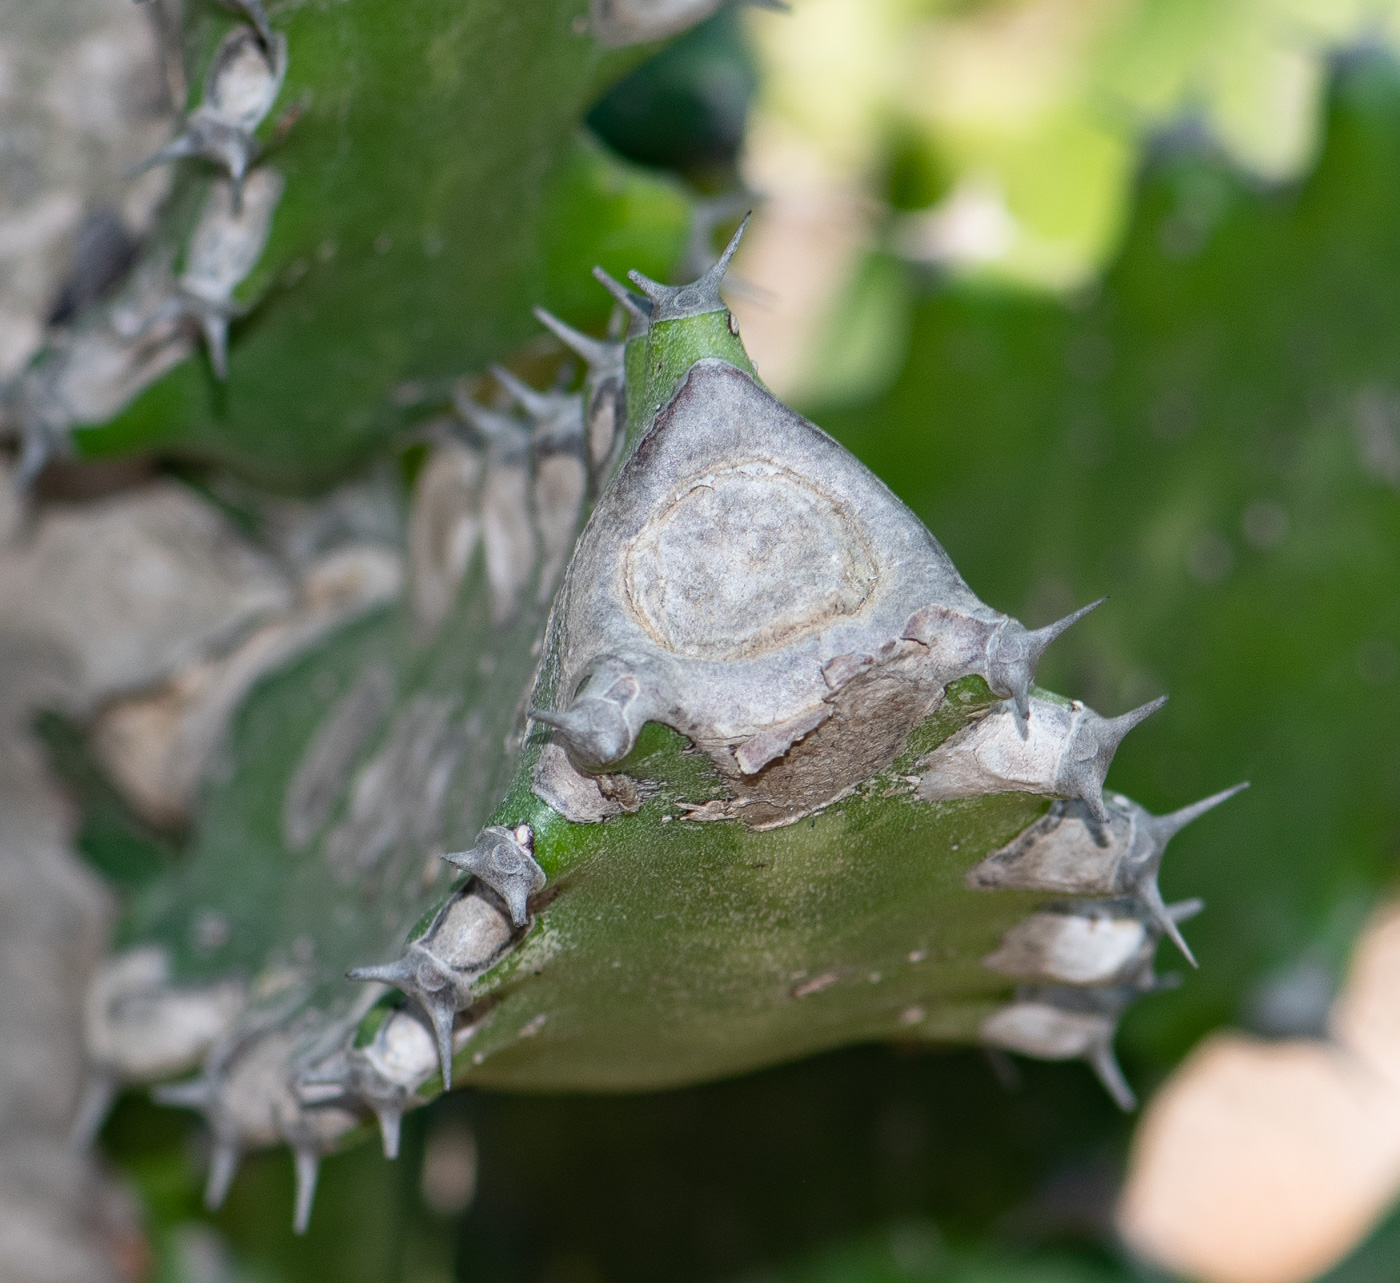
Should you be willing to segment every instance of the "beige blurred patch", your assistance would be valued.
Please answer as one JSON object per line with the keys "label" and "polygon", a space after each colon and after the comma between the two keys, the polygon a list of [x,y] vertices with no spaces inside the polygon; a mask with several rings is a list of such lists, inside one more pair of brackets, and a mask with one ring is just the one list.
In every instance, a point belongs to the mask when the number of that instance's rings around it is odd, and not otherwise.
{"label": "beige blurred patch", "polygon": [[92,743],[95,753],[134,807],[155,824],[174,824],[186,820],[200,782],[238,707],[256,682],[304,652],[332,630],[398,594],[402,575],[401,560],[393,551],[375,544],[340,548],[314,561],[303,575],[297,603],[248,635],[230,652],[188,664],[156,690],[108,704],[94,723]]}
{"label": "beige blurred patch", "polygon": [[800,401],[812,378],[810,364],[819,337],[872,238],[875,208],[858,183],[831,170],[819,153],[802,137],[775,116],[760,116],[752,122],[746,143],[744,166],[745,185],[764,197],[751,222],[732,269],[727,299],[739,323],[743,342],[763,381],[781,398]]}
{"label": "beige blurred patch", "polygon": [[1194,1052],[1150,1103],[1138,1129],[1118,1213],[1119,1230],[1132,1250],[1161,1267],[1206,1283],[1305,1283],[1337,1263],[1361,1242],[1400,1193],[1400,906],[1391,905],[1373,919],[1356,946],[1351,973],[1333,1011],[1333,1043],[1305,1040],[1271,1043],[1234,1032],[1215,1034]]}

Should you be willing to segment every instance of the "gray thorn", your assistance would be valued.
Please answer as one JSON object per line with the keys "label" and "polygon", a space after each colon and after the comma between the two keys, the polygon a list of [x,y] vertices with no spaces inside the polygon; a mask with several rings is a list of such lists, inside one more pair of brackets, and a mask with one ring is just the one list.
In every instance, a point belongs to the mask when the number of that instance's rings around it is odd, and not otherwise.
{"label": "gray thorn", "polygon": [[452,1032],[457,1008],[454,1002],[443,995],[449,991],[455,993],[455,987],[450,977],[427,951],[411,943],[405,955],[391,963],[352,968],[346,974],[349,980],[384,983],[400,990],[418,1006],[431,1022],[436,1038],[445,1090],[450,1090],[452,1063]]}
{"label": "gray thorn", "polygon": [[386,1159],[396,1158],[398,1153],[400,1126],[408,1094],[405,1088],[387,1079],[364,1060],[362,1053],[352,1050],[334,1057],[321,1067],[304,1073],[294,1086],[298,1100],[305,1107],[349,1102],[367,1107],[375,1114],[381,1131]]}
{"label": "gray thorn", "polygon": [[628,272],[629,279],[652,301],[652,321],[674,320],[726,309],[718,291],[725,273],[738,248],[751,216],[751,211],[745,217],[718,261],[696,281],[676,287],[666,286],[635,271]]}
{"label": "gray thorn", "polygon": [[27,492],[53,455],[53,445],[48,433],[38,427],[27,427],[22,430],[20,454],[14,475],[13,484],[15,492],[22,495]]}
{"label": "gray thorn", "polygon": [[523,450],[529,439],[521,422],[512,415],[484,407],[459,390],[453,393],[453,405],[458,414],[489,443],[494,442],[503,444],[508,448],[517,447]]}
{"label": "gray thorn", "polygon": [[384,1155],[387,1160],[396,1160],[399,1153],[402,1117],[403,1113],[402,1109],[386,1104],[379,1104],[374,1110],[380,1128]]}
{"label": "gray thorn", "polygon": [[215,1096],[214,1086],[209,1079],[201,1077],[189,1081],[158,1085],[151,1090],[151,1097],[156,1103],[168,1106],[201,1110],[205,1110],[213,1103]]}
{"label": "gray thorn", "polygon": [[228,376],[228,344],[229,318],[225,312],[215,307],[207,307],[198,310],[197,319],[205,340],[213,373],[220,382],[226,381]]}
{"label": "gray thorn", "polygon": [[[274,48],[273,34],[261,0],[224,0],[226,7],[242,12],[252,24],[265,51],[271,54]],[[768,4],[772,0],[749,0],[750,3],[759,3]]]}
{"label": "gray thorn", "polygon": [[295,1178],[295,1206],[293,1226],[295,1235],[306,1234],[314,1202],[319,1173],[320,1155],[314,1148],[304,1146],[294,1149]]}
{"label": "gray thorn", "polygon": [[1136,1110],[1137,1100],[1118,1063],[1111,1043],[1106,1040],[1086,1055],[1086,1060],[1113,1101],[1125,1112]]}
{"label": "gray thorn", "polygon": [[610,370],[620,365],[622,345],[598,340],[582,333],[558,319],[541,307],[536,307],[532,310],[536,318],[566,347],[586,363],[591,370],[600,369]]}
{"label": "gray thorn", "polygon": [[[1151,816],[1137,807],[1138,822],[1145,831],[1149,846],[1145,856],[1138,862],[1131,876],[1130,890],[1137,895],[1151,916],[1194,968],[1198,966],[1176,924],[1198,910],[1178,912],[1183,906],[1165,907],[1157,882],[1157,877],[1167,844],[1183,828],[1249,786],[1246,781],[1163,816]],[[1184,905],[1199,905],[1200,901],[1186,901]]]}
{"label": "gray thorn", "polygon": [[174,139],[128,172],[127,177],[135,177],[158,165],[195,157],[202,158],[222,167],[228,175],[231,183],[231,208],[234,215],[241,215],[244,178],[260,150],[257,140],[238,128],[216,121],[196,118]]}
{"label": "gray thorn", "polygon": [[599,266],[592,268],[592,275],[626,311],[637,326],[639,333],[644,333],[652,319],[652,310],[649,300],[634,293]]}
{"label": "gray thorn", "polygon": [[620,712],[611,713],[598,701],[589,701],[561,711],[530,709],[531,719],[557,730],[572,758],[584,766],[600,768],[621,760],[630,752],[631,734]]}
{"label": "gray thorn", "polygon": [[1128,732],[1168,702],[1165,695],[1117,717],[1106,719],[1089,709],[1084,709],[1063,755],[1058,773],[1057,784],[1062,796],[1083,800],[1094,818],[1101,823],[1107,823],[1109,818],[1102,799],[1102,790],[1109,767],[1119,745]]}
{"label": "gray thorn", "polygon": [[[586,769],[601,769],[624,759],[635,744],[635,733],[625,712],[640,693],[640,685],[634,673],[614,668],[615,675],[600,673],[566,710],[530,710],[530,718],[556,730],[571,758]],[[595,688],[605,687],[595,695]]]}
{"label": "gray thorn", "polygon": [[1178,922],[1190,917],[1204,907],[1203,901],[1198,900],[1182,902],[1169,908],[1164,903],[1155,874],[1144,879],[1137,891],[1138,897],[1155,923],[1177,948],[1193,968],[1199,969],[1199,965],[1179,930]]}
{"label": "gray thorn", "polygon": [[687,276],[704,274],[711,266],[713,255],[712,238],[718,224],[746,211],[751,212],[762,197],[742,186],[722,195],[693,201],[690,227],[680,271]]}
{"label": "gray thorn", "polygon": [[996,630],[988,644],[988,684],[995,693],[1012,699],[1024,734],[1029,714],[1029,689],[1042,655],[1049,645],[1072,626],[1107,600],[1106,595],[1042,629],[1028,630],[1018,620],[1007,618]]}
{"label": "gray thorn", "polygon": [[489,367],[492,375],[518,405],[533,419],[538,420],[547,416],[553,408],[551,398],[526,384],[506,368],[498,364],[494,364]]}
{"label": "gray thorn", "polygon": [[528,920],[528,899],[546,885],[546,875],[533,856],[533,834],[528,825],[520,825],[514,831],[498,826],[488,826],[481,831],[473,848],[467,851],[446,854],[442,857],[458,868],[475,876],[502,897],[510,912],[513,924],[519,928]]}
{"label": "gray thorn", "polygon": [[1168,841],[1189,824],[1250,786],[1247,780],[1199,801],[1162,816],[1151,817],[1149,827],[1159,847],[1165,847]]}
{"label": "gray thorn", "polygon": [[69,1142],[72,1147],[79,1150],[86,1150],[92,1145],[109,1113],[116,1094],[117,1084],[114,1075],[104,1070],[89,1070],[78,1108],[70,1131]]}
{"label": "gray thorn", "polygon": [[136,177],[161,164],[170,163],[196,155],[199,148],[187,130],[181,133],[150,156],[127,171],[124,176],[129,179]]}
{"label": "gray thorn", "polygon": [[444,1092],[452,1090],[453,1049],[452,1045],[455,1016],[455,1009],[441,1000],[422,1004],[433,1025],[438,1051]]}
{"label": "gray thorn", "polygon": [[346,976],[350,981],[383,983],[408,993],[407,986],[413,984],[416,978],[416,970],[405,956],[386,964],[378,964],[355,967],[348,970]]}
{"label": "gray thorn", "polygon": [[235,1144],[222,1140],[217,1140],[213,1149],[204,1197],[204,1206],[211,1212],[218,1210],[225,1202],[240,1161],[240,1152]]}

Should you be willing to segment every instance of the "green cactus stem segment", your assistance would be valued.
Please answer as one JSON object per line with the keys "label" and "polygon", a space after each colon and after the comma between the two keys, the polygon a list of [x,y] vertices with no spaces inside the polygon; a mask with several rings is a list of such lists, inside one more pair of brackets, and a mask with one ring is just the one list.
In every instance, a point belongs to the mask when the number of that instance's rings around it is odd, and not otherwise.
{"label": "green cactus stem segment", "polygon": [[[127,938],[166,946],[172,985],[243,974],[251,1004],[209,1051],[201,1079],[167,1097],[204,1110],[219,1137],[210,1197],[221,1197],[242,1149],[283,1142],[299,1156],[298,1226],[309,1216],[316,1158],[377,1119],[392,1153],[402,1113],[452,1083],[528,1091],[624,1091],[695,1083],[862,1040],[991,1044],[1045,1057],[1088,1059],[1121,1103],[1130,1097],[1111,1053],[1118,1014],[1154,987],[1155,943],[1187,910],[1146,903],[1171,819],[1124,831],[1118,853],[1085,884],[1121,902],[1048,905],[1035,879],[1048,856],[1017,846],[1057,798],[1074,800],[1091,822],[1129,823],[1123,804],[1099,797],[1117,741],[1161,701],[1112,720],[1031,687],[1041,650],[1083,612],[1034,633],[979,600],[926,529],[871,472],[759,384],[718,291],[723,260],[693,286],[663,287],[634,275],[650,306],[615,286],[635,322],[625,350],[629,447],[585,512],[586,398],[540,393],[499,372],[521,416],[462,401],[475,444],[449,443],[462,484],[441,490],[432,525],[465,540],[451,603],[424,629],[412,601],[346,632],[256,693],[239,720],[231,776],[207,797],[200,851],[179,877],[143,896]],[[387,692],[376,721],[339,752],[343,705],[368,683]],[[547,468],[567,462],[575,487],[543,484]],[[379,989],[347,986],[345,975],[403,995],[387,1008]],[[562,575],[559,533],[578,531]],[[442,857],[470,876],[447,889]],[[327,799],[304,815],[291,796]],[[200,935],[210,913],[225,929]]]}
{"label": "green cactus stem segment", "polygon": [[645,379],[638,416],[634,419],[629,413],[628,447],[629,451],[675,392],[680,379],[698,361],[709,358],[724,360],[756,378],[757,372],[731,322],[732,313],[722,310],[674,321],[653,322],[650,326],[645,353]]}

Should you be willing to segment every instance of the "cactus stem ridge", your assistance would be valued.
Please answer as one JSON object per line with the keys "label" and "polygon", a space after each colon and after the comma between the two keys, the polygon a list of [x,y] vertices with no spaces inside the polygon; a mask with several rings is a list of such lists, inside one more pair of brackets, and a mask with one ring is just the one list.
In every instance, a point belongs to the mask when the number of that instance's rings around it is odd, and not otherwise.
{"label": "cactus stem ridge", "polygon": [[208,72],[201,104],[187,117],[181,133],[130,172],[131,177],[160,164],[196,157],[211,161],[225,169],[232,183],[232,203],[235,214],[241,211],[243,180],[261,152],[254,133],[271,109],[282,86],[287,68],[286,38],[267,30],[267,41],[256,25],[237,27],[222,40]]}
{"label": "cactus stem ridge", "polygon": [[[391,963],[353,968],[346,975],[351,980],[385,983],[403,992],[424,1014],[432,1031],[445,1090],[451,1087],[454,1024],[457,1013],[471,1005],[471,982],[514,946],[510,920],[488,896],[501,894],[490,890],[483,896],[469,881],[439,912],[428,932],[408,945],[401,957]],[[543,885],[543,876],[525,844],[531,840],[528,826],[521,825],[512,830],[498,830],[506,839],[496,837],[492,845],[510,847],[500,858],[504,865],[516,864],[513,875],[520,887],[537,882],[530,868],[538,870],[538,887]],[[496,864],[491,848],[481,854],[488,867]]]}
{"label": "cactus stem ridge", "polygon": [[407,995],[423,1012],[433,1029],[445,1090],[450,1090],[452,1067],[452,1036],[457,1008],[454,984],[428,951],[413,943],[403,957],[390,964],[355,968],[346,973],[351,981],[374,981],[392,985]]}
{"label": "cactus stem ridge", "polygon": [[445,854],[442,858],[463,871],[474,875],[499,895],[509,908],[513,926],[520,927],[528,921],[528,898],[545,887],[546,875],[533,857],[534,835],[529,825],[521,824],[512,829],[495,826],[484,827],[471,850]]}

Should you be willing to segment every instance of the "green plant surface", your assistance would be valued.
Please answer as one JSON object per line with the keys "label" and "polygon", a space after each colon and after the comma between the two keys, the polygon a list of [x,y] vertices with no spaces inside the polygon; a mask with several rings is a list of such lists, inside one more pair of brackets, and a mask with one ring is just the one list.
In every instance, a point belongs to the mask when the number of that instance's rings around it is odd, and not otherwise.
{"label": "green plant surface", "polygon": [[1137,1009],[1127,1026],[1133,1052],[1164,1069],[1208,1028],[1243,1015],[1247,992],[1271,972],[1319,948],[1335,971],[1366,908],[1395,877],[1400,843],[1400,753],[1390,729],[1400,704],[1400,469],[1395,468],[1398,298],[1400,248],[1391,214],[1399,200],[1400,84],[1392,64],[1375,58],[1347,66],[1334,88],[1326,149],[1316,173],[1297,190],[1262,191],[1207,155],[1165,153],[1145,178],[1129,241],[1102,284],[1071,303],[966,289],[930,293],[914,309],[904,371],[889,395],[861,409],[817,414],[935,527],[970,580],[1031,616],[1103,592],[1112,599],[1047,658],[1046,680],[1108,707],[1171,689],[1171,713],[1140,730],[1115,779],[1152,809],[1240,774],[1254,787],[1214,823],[1182,836],[1163,879],[1169,897],[1190,890],[1208,903],[1193,933],[1202,967],[1179,992]]}
{"label": "green plant surface", "polygon": [[[539,932],[485,980],[482,992],[502,998],[489,1025],[474,1042],[464,1082],[515,1089],[632,1090],[681,1085],[732,1074],[848,1042],[910,1037],[905,1013],[921,1004],[929,1009],[916,1036],[955,1044],[975,1039],[978,1025],[1008,993],[1007,981],[978,965],[1003,933],[1044,897],[1025,892],[990,896],[963,887],[964,870],[1033,823],[1046,804],[1034,796],[1006,794],[937,806],[915,803],[898,784],[915,753],[863,787],[859,797],[785,828],[756,833],[738,824],[686,822],[676,803],[697,804],[720,792],[665,788],[636,814],[589,827],[570,824],[537,802],[532,809],[538,859],[560,891],[541,916]],[[938,743],[994,697],[975,679],[929,738]],[[643,778],[668,781],[683,742],[674,736],[671,753],[650,755]],[[508,802],[499,818],[518,822],[521,813]],[[525,1040],[519,1034],[536,1022],[543,1028]],[[829,958],[830,968],[813,967],[813,958]]]}
{"label": "green plant surface", "polygon": [[[605,315],[597,292],[584,292],[594,262],[666,276],[681,251],[688,221],[687,203],[674,184],[630,168],[579,135],[577,121],[607,82],[627,68],[631,56],[601,53],[580,22],[585,7],[576,0],[536,5],[372,2],[328,6],[301,4],[275,11],[273,27],[288,40],[289,70],[276,105],[264,126],[266,158],[288,180],[262,259],[235,296],[253,311],[233,324],[228,381],[219,383],[202,354],[184,362],[147,390],[112,421],[77,433],[77,447],[90,457],[154,449],[222,463],[269,487],[306,487],[343,475],[406,425],[392,394],[401,383],[449,380],[474,370],[537,332],[529,307],[543,303],[573,321],[589,322]],[[210,167],[187,160],[157,242],[178,247],[208,188]],[[210,2],[190,8],[185,43],[195,101],[205,64],[231,17]]]}

